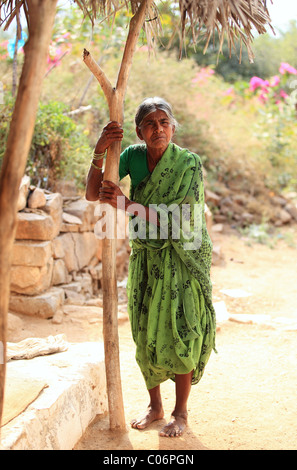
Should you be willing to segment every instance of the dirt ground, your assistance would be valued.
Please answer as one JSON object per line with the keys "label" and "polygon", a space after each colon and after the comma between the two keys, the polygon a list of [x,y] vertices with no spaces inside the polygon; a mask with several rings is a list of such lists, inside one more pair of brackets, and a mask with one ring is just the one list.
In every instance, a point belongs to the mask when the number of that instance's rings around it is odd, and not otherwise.
{"label": "dirt ground", "polygon": [[[148,403],[148,395],[134,358],[134,346],[125,312],[125,292],[120,288],[120,321],[119,326],[122,382],[127,428],[126,432],[110,432],[108,415],[97,417],[76,446],[76,450],[290,450],[297,450],[297,414],[296,395],[297,373],[297,326],[296,279],[297,229],[288,228],[274,248],[256,243],[250,244],[231,229],[215,235],[214,244],[220,246],[223,260],[212,268],[213,294],[214,302],[224,302],[229,314],[234,314],[265,315],[261,323],[242,323],[230,320],[218,323],[217,346],[218,354],[213,353],[200,383],[192,388],[188,406],[189,424],[183,436],[178,438],[159,437],[159,432],[169,418],[174,405],[174,383],[169,381],[161,385],[165,418],[152,424],[148,429],[140,431],[130,428],[129,422],[144,411]],[[102,339],[101,324],[97,307],[71,307],[61,324],[53,324],[51,320],[42,320],[21,316],[22,325],[18,330],[10,333],[9,341],[18,341],[29,336],[43,336],[65,332],[69,342],[96,341]],[[233,298],[221,292],[222,289],[242,289],[252,295],[248,297]]]}

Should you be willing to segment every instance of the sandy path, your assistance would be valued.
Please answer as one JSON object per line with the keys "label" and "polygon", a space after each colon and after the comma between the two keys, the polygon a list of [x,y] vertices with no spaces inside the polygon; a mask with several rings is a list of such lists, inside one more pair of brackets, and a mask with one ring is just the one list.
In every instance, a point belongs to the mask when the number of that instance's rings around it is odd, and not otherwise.
{"label": "sandy path", "polygon": [[[297,318],[296,295],[296,250],[283,241],[279,242],[275,249],[256,244],[250,246],[231,233],[227,235],[218,235],[216,240],[221,246],[225,258],[224,263],[213,268],[212,275],[214,286],[214,301],[224,301],[229,313],[261,314],[270,315],[272,320],[282,317],[289,319],[288,323],[280,322],[271,324],[267,319],[262,325],[234,323],[230,320],[221,324],[217,336],[218,354],[212,355],[200,384],[193,387],[189,401],[189,426],[182,437],[173,439],[159,437],[159,432],[165,423],[165,419],[155,423],[147,430],[140,431],[129,428],[128,423],[146,408],[148,401],[142,378],[134,359],[134,346],[131,339],[129,324],[124,322],[120,327],[121,366],[127,433],[110,432],[108,416],[98,416],[77,445],[75,449],[136,450],[271,450],[297,449],[297,408],[296,404],[297,362],[297,335],[296,324]],[[167,420],[174,406],[174,384],[170,381],[162,385],[163,403]],[[220,293],[223,288],[243,289],[252,293],[250,297],[234,299]]]}

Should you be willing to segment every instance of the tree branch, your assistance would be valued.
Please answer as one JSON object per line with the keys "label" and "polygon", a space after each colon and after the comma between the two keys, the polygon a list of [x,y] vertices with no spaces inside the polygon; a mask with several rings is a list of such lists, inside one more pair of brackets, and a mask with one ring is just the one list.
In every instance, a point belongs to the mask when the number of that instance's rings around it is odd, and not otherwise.
{"label": "tree branch", "polygon": [[109,106],[110,106],[112,99],[112,97],[114,90],[110,82],[105,74],[101,68],[98,64],[93,58],[90,52],[85,49],[84,48],[83,55],[83,60],[89,69],[93,74],[98,81],[102,89],[107,100]]}
{"label": "tree branch", "polygon": [[146,11],[148,10],[153,2],[153,0],[142,0],[141,4],[135,14],[130,21],[129,30],[126,42],[122,60],[117,79],[116,89],[119,94],[121,99],[123,100],[127,85],[131,68],[134,53],[141,29],[143,25],[145,18]]}

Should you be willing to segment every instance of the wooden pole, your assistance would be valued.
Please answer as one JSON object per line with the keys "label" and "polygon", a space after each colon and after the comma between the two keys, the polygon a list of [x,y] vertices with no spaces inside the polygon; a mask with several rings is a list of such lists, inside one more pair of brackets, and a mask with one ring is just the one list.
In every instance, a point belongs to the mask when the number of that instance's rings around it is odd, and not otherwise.
{"label": "wooden pole", "polygon": [[[121,383],[119,352],[118,324],[117,320],[118,316],[117,282],[116,267],[116,209],[110,206],[108,210],[110,219],[114,221],[114,239],[102,239],[103,246],[102,255],[103,279],[103,331],[105,355],[105,363],[109,409],[110,429],[125,429],[125,422]],[[113,88],[107,77],[88,51],[84,50],[83,60],[98,81],[105,95],[109,109],[110,120],[123,124],[124,114],[124,100],[134,53],[139,35],[145,19],[146,10],[153,0],[142,0],[140,7],[130,22],[128,35],[118,75],[116,87]],[[118,185],[119,179],[119,161],[121,150],[121,142],[114,142],[108,150],[104,174],[104,179],[111,181]]]}
{"label": "wooden pole", "polygon": [[3,352],[3,359],[0,355],[0,426],[3,409],[6,368],[5,360],[6,348],[7,316],[10,291],[10,272],[17,219],[17,206],[20,183],[25,171],[27,158],[29,151],[33,134],[41,88],[46,68],[46,60],[54,22],[57,0],[27,0],[30,21],[28,25],[29,31],[29,38],[24,48],[25,58],[9,132],[0,177],[0,352]]}

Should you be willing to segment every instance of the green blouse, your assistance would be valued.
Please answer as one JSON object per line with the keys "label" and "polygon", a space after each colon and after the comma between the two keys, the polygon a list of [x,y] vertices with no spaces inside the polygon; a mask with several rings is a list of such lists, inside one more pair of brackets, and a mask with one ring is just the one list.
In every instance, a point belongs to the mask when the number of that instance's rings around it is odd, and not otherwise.
{"label": "green blouse", "polygon": [[148,167],[147,160],[146,145],[136,144],[128,147],[121,153],[119,167],[119,176],[120,180],[129,174],[131,181],[133,191],[141,181],[150,173]]}

